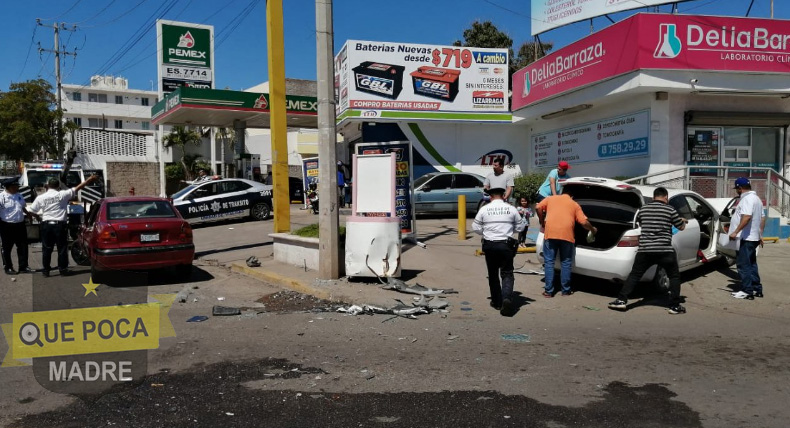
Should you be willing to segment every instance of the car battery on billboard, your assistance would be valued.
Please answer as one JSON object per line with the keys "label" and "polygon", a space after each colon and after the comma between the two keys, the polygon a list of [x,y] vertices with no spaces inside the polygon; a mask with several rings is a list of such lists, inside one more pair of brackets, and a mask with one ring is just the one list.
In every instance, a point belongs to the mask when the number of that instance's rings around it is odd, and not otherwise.
{"label": "car battery on billboard", "polygon": [[456,70],[432,67],[428,66],[421,66],[415,71],[411,73],[415,94],[426,96],[452,102],[457,96],[459,89],[459,81],[460,71]]}
{"label": "car battery on billboard", "polygon": [[397,99],[402,89],[402,81],[405,68],[404,66],[365,61],[353,69],[355,76],[355,82],[357,90],[393,99]]}

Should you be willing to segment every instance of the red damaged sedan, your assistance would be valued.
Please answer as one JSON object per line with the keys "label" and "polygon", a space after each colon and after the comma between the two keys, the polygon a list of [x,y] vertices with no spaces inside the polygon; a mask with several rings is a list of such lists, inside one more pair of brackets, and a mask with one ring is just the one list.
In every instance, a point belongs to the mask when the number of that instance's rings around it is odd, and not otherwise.
{"label": "red damaged sedan", "polygon": [[175,267],[179,276],[187,277],[190,273],[195,251],[192,229],[175,208],[170,199],[154,197],[114,197],[103,199],[92,205],[71,252],[76,263],[84,265],[90,264],[93,272],[112,269],[121,270],[146,270],[170,267]]}

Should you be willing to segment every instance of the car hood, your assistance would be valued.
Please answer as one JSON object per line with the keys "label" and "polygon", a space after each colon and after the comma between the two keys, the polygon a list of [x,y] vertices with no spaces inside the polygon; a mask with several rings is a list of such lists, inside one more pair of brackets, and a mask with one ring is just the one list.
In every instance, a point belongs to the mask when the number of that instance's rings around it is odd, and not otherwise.
{"label": "car hood", "polygon": [[576,201],[587,200],[592,200],[612,202],[629,206],[638,209],[643,205],[643,197],[640,191],[635,187],[623,182],[604,178],[590,177],[577,177],[563,181],[563,193],[571,194]]}

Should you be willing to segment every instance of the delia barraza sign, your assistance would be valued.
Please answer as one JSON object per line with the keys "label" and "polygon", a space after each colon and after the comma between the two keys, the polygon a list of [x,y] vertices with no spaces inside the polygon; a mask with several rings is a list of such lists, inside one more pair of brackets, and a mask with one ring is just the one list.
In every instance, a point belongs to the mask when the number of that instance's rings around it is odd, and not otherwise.
{"label": "delia barraza sign", "polygon": [[678,2],[673,0],[532,0],[531,5],[532,27],[532,36],[536,35],[564,25],[613,13],[627,10]]}
{"label": "delia barraza sign", "polygon": [[213,59],[214,47],[213,26],[158,20],[157,27],[158,55],[160,94],[169,93],[181,86],[203,88],[214,88]]}

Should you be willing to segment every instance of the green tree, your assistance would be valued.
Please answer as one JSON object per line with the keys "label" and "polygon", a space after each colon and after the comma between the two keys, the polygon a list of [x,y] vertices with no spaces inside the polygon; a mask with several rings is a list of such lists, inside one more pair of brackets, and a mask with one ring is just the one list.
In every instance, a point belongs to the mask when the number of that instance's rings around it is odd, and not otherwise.
{"label": "green tree", "polygon": [[510,66],[510,73],[512,74],[517,71],[536,61],[536,54],[535,49],[538,48],[537,59],[538,59],[548,54],[553,48],[554,44],[551,42],[543,42],[537,43],[534,41],[526,41],[520,46],[515,56],[512,60]]}
{"label": "green tree", "polygon": [[19,83],[12,83],[7,92],[0,91],[0,155],[4,155],[10,159],[28,161],[34,159],[37,154],[44,152],[53,153],[57,151],[56,143],[57,139],[56,124],[62,114],[55,109],[56,100],[50,84],[42,78]]}
{"label": "green tree", "polygon": [[509,58],[513,59],[513,40],[505,33],[501,31],[490,21],[474,21],[471,27],[463,31],[463,41],[457,40],[452,44],[455,46],[476,47],[483,48],[507,48],[509,53]]}
{"label": "green tree", "polygon": [[186,180],[192,180],[194,176],[191,168],[196,158],[196,157],[186,155],[185,152],[186,146],[191,145],[199,146],[202,142],[201,135],[196,131],[180,126],[174,126],[169,134],[164,137],[163,142],[164,147],[170,148],[175,147],[180,148],[181,154],[180,162],[183,168]]}

